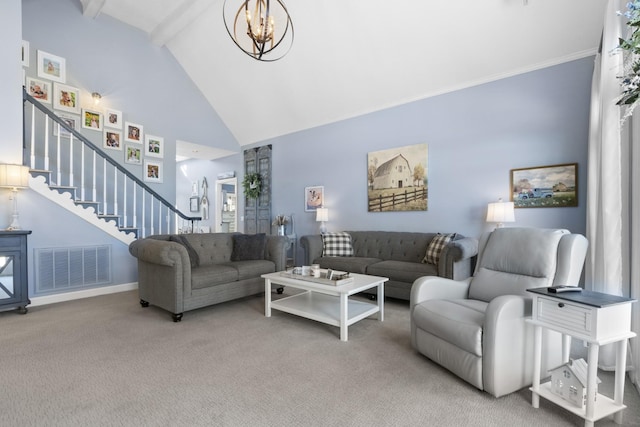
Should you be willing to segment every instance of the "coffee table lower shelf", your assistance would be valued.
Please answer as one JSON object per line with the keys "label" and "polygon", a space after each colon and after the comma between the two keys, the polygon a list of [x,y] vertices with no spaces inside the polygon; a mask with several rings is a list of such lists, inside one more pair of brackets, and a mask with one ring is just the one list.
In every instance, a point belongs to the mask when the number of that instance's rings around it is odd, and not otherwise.
{"label": "coffee table lower shelf", "polygon": [[[306,291],[302,293],[276,300],[271,302],[271,308],[334,326],[340,327],[340,297],[336,296],[323,294],[315,292]],[[367,317],[379,312],[378,306],[373,304],[349,299],[347,310],[348,316],[346,320],[346,326],[351,325]]]}

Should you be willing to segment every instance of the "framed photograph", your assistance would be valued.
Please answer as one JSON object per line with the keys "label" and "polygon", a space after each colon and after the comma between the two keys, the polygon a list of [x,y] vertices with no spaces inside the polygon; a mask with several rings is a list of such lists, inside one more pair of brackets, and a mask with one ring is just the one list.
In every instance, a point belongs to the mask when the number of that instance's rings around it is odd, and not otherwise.
{"label": "framed photograph", "polygon": [[564,207],[578,207],[578,184],[577,179],[578,167],[576,163],[526,168],[512,169],[510,174],[511,199],[514,203],[514,208]]}
{"label": "framed photograph", "polygon": [[125,130],[125,141],[129,142],[133,142],[142,144],[143,140],[143,126],[141,125],[129,122],[124,122]]}
{"label": "framed photograph", "polygon": [[195,196],[197,197],[191,197],[190,200],[190,212],[199,212],[200,209],[199,204],[199,197]]}
{"label": "framed photograph", "polygon": [[28,41],[22,40],[22,66],[28,68],[30,64],[29,54],[30,52],[30,44]]}
{"label": "framed photograph", "polygon": [[98,131],[102,131],[103,125],[103,120],[102,113],[98,111],[86,109],[82,109],[82,128],[84,128]]}
{"label": "framed photograph", "polygon": [[122,150],[122,132],[108,129],[104,129],[103,147],[105,148],[117,150]]}
{"label": "framed photograph", "polygon": [[146,155],[152,157],[157,157],[161,158],[164,157],[164,141],[162,137],[147,134],[145,137]]}
{"label": "framed photograph", "polygon": [[53,108],[56,109],[73,113],[80,114],[81,110],[80,105],[80,93],[79,89],[74,87],[55,82],[53,85],[53,97],[52,95]]}
{"label": "framed photograph", "polygon": [[305,212],[315,212],[318,208],[323,206],[324,202],[324,186],[312,186],[308,187],[305,187]]}
{"label": "framed photograph", "polygon": [[123,125],[122,118],[122,112],[117,110],[109,109],[105,109],[105,121],[104,126],[107,127],[119,129],[122,129]]}
{"label": "framed photograph", "polygon": [[[80,116],[66,114],[64,113],[59,113],[58,117],[64,121],[68,126],[74,130],[78,131],[80,128]],[[69,138],[71,133],[61,126],[59,127],[57,123],[53,123],[53,135],[58,137],[58,127],[60,130],[60,138]]]}
{"label": "framed photograph", "polygon": [[51,104],[51,83],[43,80],[36,79],[31,77],[27,77],[26,86],[27,92],[33,97],[42,103]]}
{"label": "framed photograph", "polygon": [[144,181],[158,183],[163,183],[163,164],[161,161],[149,160],[145,159],[144,164]]}
{"label": "framed photograph", "polygon": [[45,78],[56,82],[65,83],[66,81],[66,70],[65,59],[61,57],[39,50],[37,52],[37,73],[38,77]]}
{"label": "framed photograph", "polygon": [[131,164],[142,165],[142,151],[140,147],[131,145],[125,145],[125,163]]}
{"label": "framed photograph", "polygon": [[367,166],[367,186],[368,212],[428,211],[428,144],[417,144],[368,153]]}

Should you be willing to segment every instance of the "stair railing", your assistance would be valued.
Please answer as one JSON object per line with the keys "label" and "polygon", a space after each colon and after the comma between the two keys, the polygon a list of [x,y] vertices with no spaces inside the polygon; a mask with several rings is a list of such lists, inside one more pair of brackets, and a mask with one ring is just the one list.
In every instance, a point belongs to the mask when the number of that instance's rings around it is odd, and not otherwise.
{"label": "stair railing", "polygon": [[[175,233],[187,230],[195,231],[196,222],[201,220],[201,217],[188,216],[184,214],[104,151],[29,94],[23,88],[24,116],[24,137],[23,146],[25,163],[29,166],[33,174],[43,173],[50,188],[60,191],[68,190],[73,193],[74,203],[94,207],[97,215],[107,220],[115,220],[122,231],[136,233],[136,237],[145,237],[152,234]],[[63,136],[62,130],[67,132],[67,136]],[[125,142],[119,141],[122,148]]]}

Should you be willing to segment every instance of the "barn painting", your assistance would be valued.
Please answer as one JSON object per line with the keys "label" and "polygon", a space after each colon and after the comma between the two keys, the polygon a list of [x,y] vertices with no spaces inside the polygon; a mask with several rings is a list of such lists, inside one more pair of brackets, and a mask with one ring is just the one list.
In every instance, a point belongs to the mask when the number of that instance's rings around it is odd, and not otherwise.
{"label": "barn painting", "polygon": [[428,148],[427,144],[419,144],[368,153],[368,212],[409,211],[427,210],[428,204],[428,183],[427,172]]}

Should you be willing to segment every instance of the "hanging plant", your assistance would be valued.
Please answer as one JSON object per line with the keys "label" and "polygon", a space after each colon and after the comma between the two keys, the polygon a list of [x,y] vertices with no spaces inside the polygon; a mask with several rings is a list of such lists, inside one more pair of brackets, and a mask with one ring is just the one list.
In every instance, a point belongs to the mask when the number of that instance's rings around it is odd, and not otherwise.
{"label": "hanging plant", "polygon": [[257,172],[252,174],[246,174],[242,183],[245,195],[246,198],[251,199],[256,199],[259,197],[261,190],[261,177]]}

